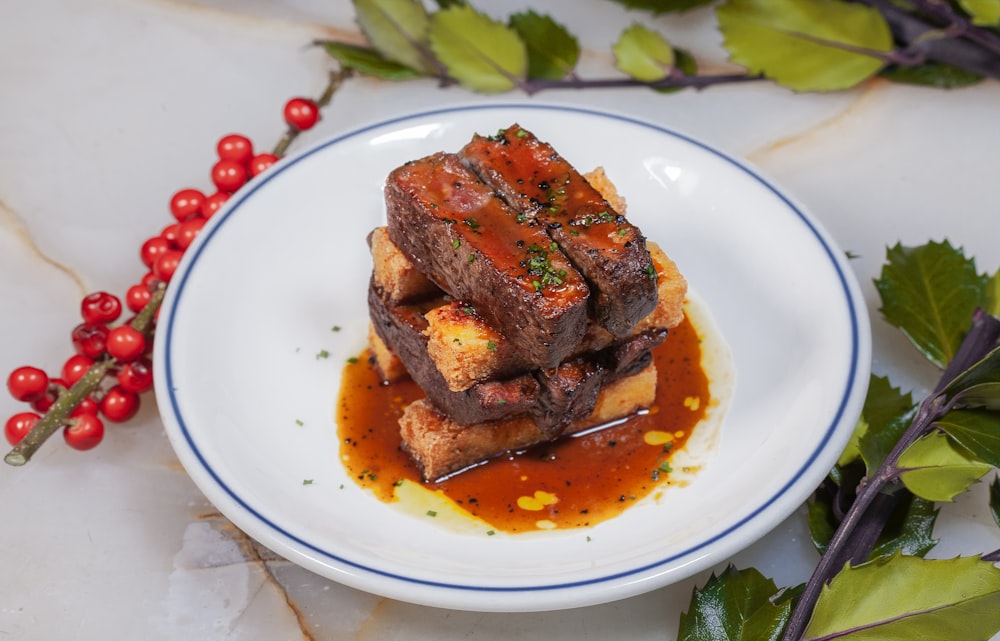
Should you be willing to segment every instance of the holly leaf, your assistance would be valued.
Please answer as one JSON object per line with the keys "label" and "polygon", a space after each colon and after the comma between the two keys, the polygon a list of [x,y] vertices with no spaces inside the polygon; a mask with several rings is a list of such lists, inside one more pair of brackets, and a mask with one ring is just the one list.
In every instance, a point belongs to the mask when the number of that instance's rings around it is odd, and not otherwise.
{"label": "holly leaf", "polygon": [[793,605],[793,599],[782,599],[778,589],[772,580],[763,576],[755,569],[737,570],[731,565],[717,578],[713,573],[702,590],[694,589],[688,611],[681,614],[677,641],[712,641],[733,640],[778,641],[786,625]]}
{"label": "holly leaf", "polygon": [[931,61],[919,65],[909,66],[891,66],[884,69],[879,73],[880,76],[897,83],[946,89],[960,88],[978,83],[983,80],[983,76],[949,64]]}
{"label": "holly leaf", "polygon": [[989,314],[995,317],[1000,316],[1000,269],[987,280],[983,304],[984,310]]}
{"label": "holly leaf", "polygon": [[938,541],[931,536],[939,512],[934,503],[915,496],[907,492],[901,492],[900,504],[893,512],[869,558],[873,559],[882,556],[890,556],[896,553],[922,557],[937,545]]}
{"label": "holly leaf", "polygon": [[337,60],[342,67],[353,69],[363,75],[371,76],[386,80],[404,80],[422,77],[423,73],[406,66],[387,59],[374,49],[331,41],[324,41],[320,43],[331,57]]}
{"label": "holly leaf", "polygon": [[832,91],[850,88],[875,75],[885,65],[885,57],[893,48],[892,34],[883,16],[875,9],[858,4],[824,0],[728,0],[716,8],[719,27],[732,60],[754,73],[760,73],[795,91]]}
{"label": "holly leaf", "polygon": [[855,567],[847,567],[836,575],[821,593],[804,636],[804,641],[835,638],[839,641],[908,641],[938,639],[953,641],[981,641],[994,635],[1000,628],[1000,569],[975,557],[961,557],[945,560],[932,560],[898,555],[883,557]]}
{"label": "holly leaf", "polygon": [[904,451],[898,462],[898,467],[901,471],[900,478],[909,491],[920,497],[930,501],[949,502],[953,501],[954,497],[966,491],[991,469],[990,465],[970,457],[953,446],[948,437],[940,432],[934,431],[917,440]]}
{"label": "holly leaf", "polygon": [[933,424],[944,431],[956,442],[976,457],[993,466],[1000,467],[1000,413],[987,410],[970,410],[961,409],[950,411]]}
{"label": "holly leaf", "polygon": [[675,55],[672,46],[658,33],[649,29],[638,23],[635,23],[623,31],[612,47],[616,68],[635,79],[644,82],[653,82],[665,78],[673,68],[675,61]]}
{"label": "holly leaf", "polygon": [[959,0],[959,5],[968,13],[972,20],[973,24],[980,26],[1000,26],[1000,0]]}
{"label": "holly leaf", "polygon": [[525,44],[513,29],[466,5],[456,5],[432,14],[429,29],[430,46],[440,62],[446,67],[448,75],[467,88],[481,93],[498,93],[516,88],[527,76],[528,56]]}
{"label": "holly leaf", "polygon": [[532,10],[511,15],[508,23],[521,38],[527,48],[528,60],[528,77],[540,79],[561,79],[574,69],[580,58],[580,47],[578,41],[564,26],[548,16],[539,14]]}
{"label": "holly leaf", "polygon": [[833,537],[837,528],[838,520],[834,514],[832,500],[823,500],[823,498],[832,499],[834,495],[826,495],[822,498],[815,496],[807,502],[807,523],[813,545],[820,554],[825,553],[826,549]]}
{"label": "holly leaf", "polygon": [[422,3],[418,0],[353,0],[357,22],[371,45],[385,58],[415,70],[430,74],[436,72],[435,65],[426,49],[429,17]]}
{"label": "holly leaf", "polygon": [[857,437],[857,447],[861,457],[865,463],[869,474],[874,473],[881,465],[883,461],[912,421],[916,409],[910,393],[904,394],[899,389],[892,386],[887,377],[871,375],[865,403],[862,410],[863,430]]}
{"label": "holly leaf", "polygon": [[630,9],[645,10],[657,14],[671,12],[681,12],[711,4],[715,0],[613,0],[616,2]]}
{"label": "holly leaf", "polygon": [[960,397],[961,405],[965,407],[981,407],[1000,411],[1000,348],[995,348],[979,361],[957,376],[944,388],[943,392],[948,398]]}
{"label": "holly leaf", "polygon": [[875,284],[881,298],[882,306],[881,311],[887,322],[900,329],[927,359],[942,368],[953,358],[969,325],[974,310],[983,305],[986,278],[977,273],[974,261],[966,257],[961,249],[953,248],[947,240],[941,243],[932,242],[916,247],[905,247],[898,243],[887,251],[887,259]]}

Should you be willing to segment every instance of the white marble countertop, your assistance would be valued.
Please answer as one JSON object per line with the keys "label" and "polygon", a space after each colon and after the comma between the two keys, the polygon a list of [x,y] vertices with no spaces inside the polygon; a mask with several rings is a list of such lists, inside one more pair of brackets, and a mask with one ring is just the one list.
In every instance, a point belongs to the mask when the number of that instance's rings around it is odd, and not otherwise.
{"label": "white marble countertop", "polygon": [[[240,131],[267,149],[282,135],[281,107],[290,96],[320,94],[333,63],[309,42],[329,35],[358,39],[350,3],[307,0],[228,2],[224,0],[42,0],[5,4],[0,10],[0,233],[0,371],[30,363],[55,372],[72,350],[68,333],[77,322],[80,297],[97,289],[121,294],[144,273],[138,246],[169,222],[168,199],[180,187],[206,185],[217,138]],[[655,639],[674,638],[679,614],[708,573],[638,597],[577,610],[523,614],[448,611],[395,602],[340,586],[283,560],[240,533],[209,504],[180,467],[163,432],[152,395],[146,395],[139,417],[123,426],[112,426],[100,448],[81,454],[53,440],[25,468],[0,467],[0,638],[7,639]],[[873,319],[874,371],[917,393],[930,387],[935,375],[897,332],[881,321],[873,283],[888,245],[950,239],[992,273],[1000,264],[1000,218],[996,210],[999,84],[991,82],[953,92],[872,82],[857,90],[829,95],[798,95],[764,82],[663,95],[637,90],[552,91],[531,99],[609,109],[655,122],[704,140],[760,168],[812,211],[853,259]],[[396,84],[353,78],[336,96],[319,126],[302,137],[296,148],[374,120],[433,106],[492,100],[425,81]],[[739,567],[755,566],[784,586],[804,580],[815,560],[801,510],[733,560]],[[609,45],[628,22],[645,17],[596,0],[581,11],[571,2],[533,3],[563,20],[586,44],[582,70],[611,73]],[[942,512],[934,557],[1000,549],[1000,530],[991,522],[981,485]],[[658,18],[653,23],[707,61],[724,64],[709,12],[700,11],[678,18]],[[4,419],[21,407],[5,395],[0,404]]]}

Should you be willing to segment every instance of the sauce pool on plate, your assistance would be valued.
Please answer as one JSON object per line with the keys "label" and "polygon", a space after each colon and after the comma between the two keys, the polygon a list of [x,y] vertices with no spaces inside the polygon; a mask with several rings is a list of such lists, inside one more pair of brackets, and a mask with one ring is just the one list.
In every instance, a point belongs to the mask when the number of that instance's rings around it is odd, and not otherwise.
{"label": "sauce pool on plate", "polygon": [[[702,337],[688,316],[671,331],[666,341],[652,352],[657,370],[656,402],[649,410],[610,425],[503,455],[434,483],[424,483],[415,464],[402,449],[397,421],[406,405],[424,395],[410,379],[383,385],[367,352],[344,368],[336,412],[341,459],[352,479],[385,502],[398,502],[402,486],[420,486],[473,521],[483,522],[490,531],[517,533],[588,527],[614,517],[646,497],[654,496],[673,483],[678,471],[688,474],[693,470],[673,470],[672,456],[682,449],[712,404],[710,379],[702,360]],[[435,509],[427,509],[425,516],[437,516]]]}

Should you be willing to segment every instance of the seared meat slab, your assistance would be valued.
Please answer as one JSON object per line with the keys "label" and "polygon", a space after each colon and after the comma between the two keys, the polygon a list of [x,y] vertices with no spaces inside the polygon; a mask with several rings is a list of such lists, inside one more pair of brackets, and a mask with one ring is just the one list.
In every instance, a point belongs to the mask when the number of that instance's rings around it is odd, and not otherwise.
{"label": "seared meat slab", "polygon": [[542,228],[518,223],[519,214],[506,205],[453,154],[440,153],[402,165],[389,175],[385,188],[389,237],[410,258],[425,275],[447,293],[469,305],[506,336],[531,363],[540,368],[553,368],[573,352],[586,329],[589,289],[585,281]]}
{"label": "seared meat slab", "polygon": [[522,224],[545,230],[586,279],[591,289],[591,317],[615,336],[624,336],[656,306],[657,293],[654,267],[641,232],[620,213],[570,164],[549,145],[516,124],[492,137],[475,136],[459,153],[463,161],[513,208],[521,213]]}

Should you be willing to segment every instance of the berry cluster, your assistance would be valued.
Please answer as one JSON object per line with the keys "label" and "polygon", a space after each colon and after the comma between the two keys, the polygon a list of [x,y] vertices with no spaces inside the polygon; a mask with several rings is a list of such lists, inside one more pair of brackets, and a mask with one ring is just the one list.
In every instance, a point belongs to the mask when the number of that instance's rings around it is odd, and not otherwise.
{"label": "berry cluster", "polygon": [[[39,368],[26,365],[13,369],[6,382],[13,399],[30,404],[31,410],[14,414],[4,424],[4,434],[10,445],[24,449],[31,434],[31,450],[14,457],[17,464],[25,462],[35,448],[61,426],[65,442],[77,450],[91,450],[103,440],[106,422],[126,422],[139,411],[140,395],[153,387],[151,354],[156,315],[166,284],[171,280],[184,253],[207,222],[239,188],[274,164],[292,139],[300,132],[311,128],[319,121],[319,107],[329,99],[327,94],[319,102],[306,98],[292,98],[284,106],[284,117],[289,129],[274,153],[255,153],[251,139],[239,134],[225,135],[216,145],[218,159],[209,173],[216,191],[209,195],[193,187],[175,192],[168,205],[174,221],[143,243],[139,253],[147,272],[138,283],[128,288],[123,300],[105,291],[86,295],[80,306],[82,321],[70,332],[75,353],[64,362],[57,378]],[[126,308],[135,315],[114,326]]]}

